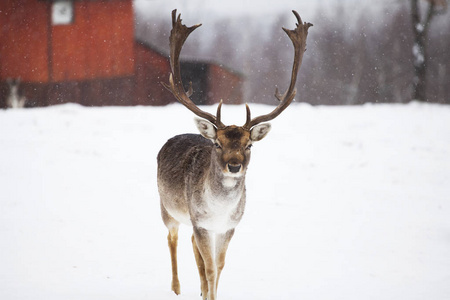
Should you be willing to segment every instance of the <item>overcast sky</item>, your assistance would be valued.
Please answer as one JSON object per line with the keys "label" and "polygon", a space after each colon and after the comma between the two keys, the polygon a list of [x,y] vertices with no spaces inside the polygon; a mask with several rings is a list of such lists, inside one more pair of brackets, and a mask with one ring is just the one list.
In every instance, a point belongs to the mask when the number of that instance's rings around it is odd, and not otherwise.
{"label": "overcast sky", "polygon": [[163,13],[169,12],[176,7],[180,11],[188,22],[190,16],[207,15],[244,17],[248,15],[253,17],[257,15],[262,17],[267,16],[274,15],[295,9],[303,16],[308,17],[316,12],[316,8],[321,8],[334,7],[334,4],[339,3],[348,9],[357,11],[362,10],[367,10],[376,11],[380,9],[383,3],[396,1],[379,0],[375,1],[371,0],[277,0],[273,1],[261,0],[229,0],[225,1],[203,0],[134,0],[136,11],[145,15],[159,15]]}

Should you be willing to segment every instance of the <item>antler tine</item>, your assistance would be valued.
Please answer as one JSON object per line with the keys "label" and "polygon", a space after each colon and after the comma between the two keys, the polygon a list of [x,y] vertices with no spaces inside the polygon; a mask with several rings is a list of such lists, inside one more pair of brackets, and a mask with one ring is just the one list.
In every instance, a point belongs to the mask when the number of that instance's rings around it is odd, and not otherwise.
{"label": "antler tine", "polygon": [[294,9],[293,12],[297,19],[296,29],[290,30],[283,27],[283,29],[291,40],[294,47],[294,61],[292,69],[291,81],[288,90],[282,95],[278,93],[278,89],[276,89],[275,97],[280,101],[279,105],[270,113],[265,115],[259,116],[253,119],[250,119],[250,112],[247,105],[247,121],[243,127],[249,130],[254,126],[260,123],[269,121],[275,118],[290,105],[294,98],[296,93],[295,85],[297,78],[298,71],[301,65],[306,46],[306,41],[309,27],[314,26],[310,23],[303,22],[300,16]]}
{"label": "antler tine", "polygon": [[220,104],[218,108],[217,117],[209,113],[202,110],[195,105],[189,97],[192,95],[193,91],[191,81],[189,87],[188,92],[185,91],[181,78],[181,74],[179,58],[181,50],[190,33],[191,33],[202,24],[194,25],[190,27],[182,24],[181,15],[176,16],[177,11],[175,8],[172,12],[172,28],[169,40],[170,40],[170,57],[171,73],[169,77],[169,84],[163,83],[161,84],[172,93],[179,102],[198,116],[209,121],[219,128],[225,127],[223,123],[220,120]]}

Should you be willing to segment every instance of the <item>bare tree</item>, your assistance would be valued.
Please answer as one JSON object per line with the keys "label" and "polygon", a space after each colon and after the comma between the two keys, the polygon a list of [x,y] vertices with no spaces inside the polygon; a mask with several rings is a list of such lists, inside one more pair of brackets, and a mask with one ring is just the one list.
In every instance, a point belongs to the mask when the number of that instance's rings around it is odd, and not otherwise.
{"label": "bare tree", "polygon": [[446,0],[427,0],[426,12],[422,15],[420,11],[421,6],[419,4],[419,0],[411,0],[411,8],[412,28],[414,36],[414,44],[412,49],[414,57],[414,72],[415,72],[413,80],[413,99],[423,101],[427,100],[426,91],[427,55],[427,38],[431,22],[433,17],[446,11],[447,5]]}

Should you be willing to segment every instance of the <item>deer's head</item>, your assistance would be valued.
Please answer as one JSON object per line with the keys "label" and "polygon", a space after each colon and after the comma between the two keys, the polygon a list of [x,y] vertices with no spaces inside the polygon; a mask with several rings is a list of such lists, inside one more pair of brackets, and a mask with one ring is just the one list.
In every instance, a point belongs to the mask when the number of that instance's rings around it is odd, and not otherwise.
{"label": "deer's head", "polygon": [[247,114],[246,123],[242,126],[233,125],[229,126],[224,125],[221,120],[221,111],[222,101],[220,102],[215,116],[198,108],[189,97],[193,94],[192,85],[190,85],[188,91],[185,91],[181,78],[179,58],[182,47],[190,33],[200,26],[200,24],[189,27],[182,25],[180,15],[176,16],[176,10],[172,10],[172,28],[170,38],[170,63],[172,72],[169,78],[169,85],[162,83],[176,98],[177,100],[202,119],[196,119],[197,126],[201,134],[206,138],[210,139],[215,145],[212,155],[219,165],[224,173],[233,176],[238,176],[244,174],[248,165],[250,158],[250,149],[253,143],[264,138],[270,130],[271,125],[267,122],[275,118],[290,105],[294,98],[296,93],[295,85],[299,68],[301,64],[306,45],[306,40],[308,32],[308,28],[313,25],[310,23],[303,23],[298,13],[293,11],[298,21],[297,26],[294,30],[283,29],[287,34],[293,43],[295,52],[290,85],[287,91],[282,95],[276,90],[275,97],[279,100],[279,104],[273,111],[268,114],[259,116],[252,119],[249,106],[245,105]]}
{"label": "deer's head", "polygon": [[[237,176],[244,174],[250,160],[251,148],[254,142],[258,141],[265,137],[271,127],[269,123],[265,123],[256,125],[251,128],[247,128],[244,126],[235,126],[237,125],[226,126],[222,124],[222,126],[217,126],[217,122],[213,123],[203,119],[196,119],[196,124],[201,134],[206,138],[210,139],[214,144],[214,148],[212,156],[225,174]],[[218,110],[220,112],[221,103],[220,102]]]}

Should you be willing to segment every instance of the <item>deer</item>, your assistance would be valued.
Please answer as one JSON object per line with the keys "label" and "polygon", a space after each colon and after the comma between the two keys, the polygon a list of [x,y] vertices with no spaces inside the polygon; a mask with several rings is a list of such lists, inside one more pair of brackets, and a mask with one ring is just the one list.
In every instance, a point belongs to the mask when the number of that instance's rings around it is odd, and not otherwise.
{"label": "deer", "polygon": [[14,79],[9,78],[8,77],[7,82],[9,86],[9,94],[7,98],[7,107],[10,108],[22,108],[25,106],[26,98],[25,96],[19,96],[19,91],[18,91],[20,83],[20,78]]}
{"label": "deer", "polygon": [[293,31],[282,27],[294,45],[294,57],[290,85],[284,94],[280,94],[276,88],[275,97],[280,101],[277,107],[270,113],[252,118],[249,106],[246,103],[246,123],[242,126],[231,125],[227,126],[221,121],[221,109],[223,101],[218,104],[216,116],[197,107],[190,98],[193,92],[191,82],[186,92],[181,78],[180,61],[180,53],[184,43],[188,37],[200,24],[188,27],[182,23],[181,16],[175,8],[172,12],[172,27],[169,39],[171,71],[168,84],[162,82],[163,86],[170,91],[177,100],[198,117],[195,122],[200,134],[182,134],[169,139],[161,148],[157,157],[157,181],[162,219],[169,232],[167,237],[172,267],[172,277],[171,288],[175,294],[180,295],[180,285],[178,276],[177,259],[178,229],[180,224],[192,226],[193,232],[191,240],[200,278],[201,295],[203,299],[216,300],[219,279],[225,264],[225,258],[228,247],[236,228],[244,214],[246,199],[245,177],[251,154],[251,148],[254,143],[263,139],[272,128],[269,122],[282,113],[292,102],[296,94],[295,84],[306,47],[306,40],[310,23],[304,23],[297,12],[293,11],[297,21],[296,27]]}

